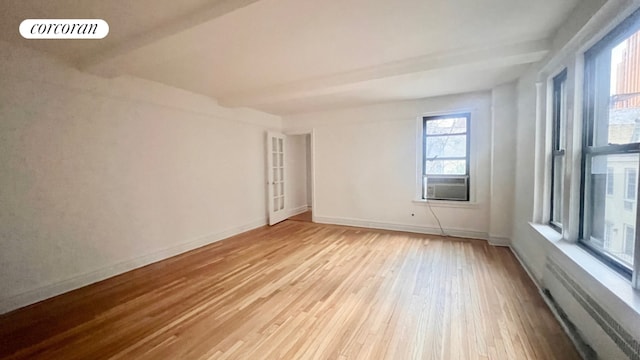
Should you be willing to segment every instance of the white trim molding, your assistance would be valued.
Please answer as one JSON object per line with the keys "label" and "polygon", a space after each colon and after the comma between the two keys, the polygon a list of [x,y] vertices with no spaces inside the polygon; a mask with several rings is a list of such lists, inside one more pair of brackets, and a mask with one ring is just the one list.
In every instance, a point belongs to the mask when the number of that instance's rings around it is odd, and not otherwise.
{"label": "white trim molding", "polygon": [[289,218],[306,212],[311,208],[307,205],[303,205],[292,209],[287,209],[287,218]]}
{"label": "white trim molding", "polygon": [[494,246],[505,247],[510,247],[511,243],[511,238],[496,236],[489,234],[488,239],[487,239],[489,243],[490,244]]}
{"label": "white trim molding", "polygon": [[144,266],[196,249],[250,230],[251,230],[267,225],[267,219],[263,218],[246,224],[215,233],[202,236],[168,248],[124,261],[90,272],[78,275],[74,277],[46,285],[6,298],[0,298],[0,314],[1,314],[77,289]]}
{"label": "white trim molding", "polygon": [[[443,235],[440,229],[436,227],[423,226],[386,222],[373,221],[361,219],[356,219],[336,217],[332,217],[314,216],[314,222],[324,224],[341,225],[377,229],[398,231],[423,234],[438,235],[442,236]],[[463,229],[449,228],[444,228],[445,236],[483,240],[489,241],[488,233],[479,231]]]}
{"label": "white trim molding", "polygon": [[567,318],[561,314],[561,310],[544,290],[541,280],[534,276],[531,270],[518,252],[512,247],[510,247],[511,252],[532,281],[543,300],[564,331],[572,342],[583,359],[592,359],[593,350],[586,345],[580,334],[575,331],[573,325],[567,322]]}

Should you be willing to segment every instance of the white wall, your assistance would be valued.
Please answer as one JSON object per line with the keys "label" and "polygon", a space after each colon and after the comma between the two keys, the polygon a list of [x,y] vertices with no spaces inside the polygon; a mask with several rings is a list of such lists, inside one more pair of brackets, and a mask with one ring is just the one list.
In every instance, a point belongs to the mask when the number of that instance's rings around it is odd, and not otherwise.
{"label": "white wall", "polygon": [[307,135],[287,135],[285,147],[285,198],[286,208],[292,216],[306,210],[308,205],[307,201],[308,195],[307,185],[308,181],[307,176]]}
{"label": "white wall", "polygon": [[175,254],[266,223],[264,133],[267,128],[280,129],[280,118],[251,110],[222,108],[208,98],[158,84],[131,78],[104,79],[81,73],[38,53],[0,42],[0,162],[0,313]]}
{"label": "white wall", "polygon": [[[290,116],[283,118],[284,130],[298,131],[314,128],[315,196],[314,220],[321,222],[387,228],[430,233],[439,233],[437,222],[424,203],[414,202],[418,197],[419,190],[416,183],[418,158],[422,145],[420,137],[418,122],[423,115],[464,111],[471,111],[471,152],[472,204],[448,203],[432,205],[447,232],[460,236],[488,238],[490,230],[490,213],[491,151],[492,95],[489,91],[469,94],[382,104],[324,112]],[[506,221],[499,226],[507,229],[499,235],[509,237],[510,223]],[[501,218],[495,222],[505,221]]]}
{"label": "white wall", "polygon": [[542,273],[546,259],[546,242],[539,238],[528,222],[533,221],[534,198],[535,160],[536,110],[536,77],[532,70],[519,80],[517,89],[518,93],[517,134],[517,149],[516,153],[514,206],[512,246],[523,259],[526,265],[539,282],[542,277]]}
{"label": "white wall", "polygon": [[515,163],[517,110],[516,105],[516,83],[512,83],[498,86],[492,90],[491,158],[490,213],[490,227],[489,234],[490,238],[498,241],[511,238],[512,218],[515,185],[514,180]]}

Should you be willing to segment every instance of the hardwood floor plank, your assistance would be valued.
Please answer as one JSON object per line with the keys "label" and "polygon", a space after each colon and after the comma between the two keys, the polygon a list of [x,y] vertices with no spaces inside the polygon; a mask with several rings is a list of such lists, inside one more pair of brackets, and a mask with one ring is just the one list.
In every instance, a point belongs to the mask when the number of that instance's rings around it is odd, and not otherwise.
{"label": "hardwood floor plank", "polygon": [[11,359],[302,359],[579,359],[578,354],[544,303],[533,284],[508,249],[493,247],[482,241],[315,224],[301,221],[286,221],[273,227],[260,228],[0,316],[0,357]]}

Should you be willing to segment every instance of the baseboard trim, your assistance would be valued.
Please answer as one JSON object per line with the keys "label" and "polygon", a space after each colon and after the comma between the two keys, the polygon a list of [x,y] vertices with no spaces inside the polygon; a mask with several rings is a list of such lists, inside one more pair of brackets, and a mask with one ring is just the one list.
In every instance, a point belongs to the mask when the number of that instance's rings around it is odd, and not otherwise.
{"label": "baseboard trim", "polygon": [[504,247],[510,247],[511,241],[509,238],[489,235],[489,237],[488,241],[491,245],[495,246]]}
{"label": "baseboard trim", "polygon": [[542,282],[543,276],[542,272],[538,271],[534,268],[527,265],[531,262],[523,253],[518,247],[516,243],[512,243],[510,246],[512,252],[516,257],[525,270],[535,283],[541,288],[544,286]]}
{"label": "baseboard trim", "polygon": [[[349,226],[378,229],[408,232],[414,233],[436,235],[442,235],[440,228],[386,222],[382,222],[358,219],[332,217],[314,216],[313,221],[318,223]],[[489,240],[489,235],[485,232],[471,230],[450,228],[445,228],[444,231],[447,236],[485,240]]]}
{"label": "baseboard trim", "polygon": [[287,218],[301,214],[306,212],[307,210],[308,212],[308,206],[306,205],[302,205],[304,206],[295,207],[297,208],[287,210]]}
{"label": "baseboard trim", "polygon": [[565,333],[569,338],[583,359],[593,359],[592,351],[584,342],[582,338],[573,330],[572,331],[573,324],[567,322],[567,318],[560,313],[561,309],[557,307],[554,301],[546,292],[539,279],[536,278],[519,253],[513,246],[509,246],[509,249],[525,271],[536,287],[540,295],[548,308],[559,323]]}
{"label": "baseboard trim", "polygon": [[542,292],[542,285],[539,279],[535,276],[531,270],[527,265],[523,258],[520,254],[513,246],[509,246],[509,248],[512,253],[523,269],[524,269],[528,276],[533,282],[538,289],[539,292]]}
{"label": "baseboard trim", "polygon": [[267,219],[261,219],[246,224],[218,232],[202,236],[192,240],[162,250],[124,261],[90,272],[24,292],[4,299],[0,299],[0,315],[35,303],[109,278],[140,267],[175,256],[180,254],[224,239],[262,226],[267,225]]}

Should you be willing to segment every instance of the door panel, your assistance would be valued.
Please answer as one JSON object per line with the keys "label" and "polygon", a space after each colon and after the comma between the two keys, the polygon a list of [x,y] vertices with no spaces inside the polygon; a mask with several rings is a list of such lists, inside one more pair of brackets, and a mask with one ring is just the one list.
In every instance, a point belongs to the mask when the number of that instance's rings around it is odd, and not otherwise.
{"label": "door panel", "polygon": [[269,225],[273,225],[286,219],[285,192],[284,174],[285,160],[285,135],[273,132],[267,132],[267,166],[268,182],[267,186],[268,192],[268,201]]}

